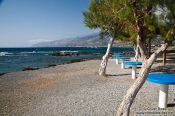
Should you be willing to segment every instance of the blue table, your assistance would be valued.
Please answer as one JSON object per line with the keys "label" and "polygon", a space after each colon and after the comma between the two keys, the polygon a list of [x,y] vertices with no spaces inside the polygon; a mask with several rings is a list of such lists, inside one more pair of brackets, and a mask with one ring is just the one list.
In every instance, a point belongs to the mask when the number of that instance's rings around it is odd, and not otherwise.
{"label": "blue table", "polygon": [[114,54],[111,56],[115,57],[122,56],[122,54]]}
{"label": "blue table", "polygon": [[118,57],[122,57],[122,54],[113,54],[112,57],[116,59]]}
{"label": "blue table", "polygon": [[151,73],[150,75],[149,73],[147,80],[150,82],[160,84],[159,97],[159,107],[162,108],[166,108],[167,106],[168,95],[168,91],[169,85],[175,85],[175,74],[158,73],[157,73]]}
{"label": "blue table", "polygon": [[119,62],[117,58],[118,57],[122,57],[122,55],[120,54],[113,54],[112,57],[114,57],[116,60],[116,64],[120,63]]}
{"label": "blue table", "polygon": [[124,61],[129,60],[130,60],[130,57],[126,57],[120,56],[122,57],[119,56],[117,57],[116,58],[116,64],[119,64],[120,59],[121,61],[121,66],[122,70],[124,68],[123,65],[124,67],[123,63]]}
{"label": "blue table", "polygon": [[117,57],[117,59],[122,60],[130,59],[132,57],[126,57],[122,56],[120,57],[121,56]]}
{"label": "blue table", "polygon": [[133,66],[142,65],[142,62],[136,61],[128,61],[123,63],[126,65],[131,66]]}
{"label": "blue table", "polygon": [[136,68],[138,65],[142,65],[142,62],[134,61],[128,61],[123,63],[125,67],[126,64],[127,65],[132,67],[132,79],[136,79]]}

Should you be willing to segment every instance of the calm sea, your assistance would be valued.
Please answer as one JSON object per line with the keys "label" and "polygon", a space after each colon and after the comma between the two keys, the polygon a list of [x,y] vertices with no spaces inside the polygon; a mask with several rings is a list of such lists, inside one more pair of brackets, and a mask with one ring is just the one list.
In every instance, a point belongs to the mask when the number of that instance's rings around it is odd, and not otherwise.
{"label": "calm sea", "polygon": [[[0,73],[5,73],[19,71],[27,67],[36,67],[40,68],[48,66],[50,64],[59,64],[68,63],[72,60],[85,59],[100,59],[103,53],[104,54],[106,50],[106,48],[104,47],[93,48],[79,47],[56,47],[52,48],[0,48]],[[59,52],[60,51],[79,51],[77,52],[82,53],[85,55],[73,56],[66,56],[58,57],[49,55],[49,54],[57,52]],[[133,49],[131,48],[114,48],[113,47],[112,52],[118,52],[133,51]],[[93,55],[95,54],[102,54],[100,55]]]}

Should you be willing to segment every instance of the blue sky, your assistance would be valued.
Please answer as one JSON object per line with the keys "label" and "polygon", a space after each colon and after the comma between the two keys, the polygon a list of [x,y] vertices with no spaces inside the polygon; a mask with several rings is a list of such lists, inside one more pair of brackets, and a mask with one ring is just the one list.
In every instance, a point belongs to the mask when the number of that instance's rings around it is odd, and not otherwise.
{"label": "blue sky", "polygon": [[28,47],[37,42],[56,40],[61,39],[74,37],[86,35],[97,32],[98,31],[88,29],[85,25],[84,26],[82,12],[86,10],[87,10],[88,6],[90,0],[4,0],[0,6],[0,47]]}

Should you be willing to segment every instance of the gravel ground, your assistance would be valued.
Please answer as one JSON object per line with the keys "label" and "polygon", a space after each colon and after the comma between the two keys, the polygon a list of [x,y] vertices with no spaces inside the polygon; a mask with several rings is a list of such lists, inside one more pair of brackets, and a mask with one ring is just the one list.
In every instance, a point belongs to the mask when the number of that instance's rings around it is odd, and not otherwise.
{"label": "gravel ground", "polygon": [[[127,69],[121,70],[120,65],[116,65],[114,60],[110,58],[107,70],[108,77],[102,77],[98,76],[99,60],[92,60],[88,61],[69,64],[61,65],[54,67],[46,68],[33,71],[24,71],[13,73],[6,74],[0,77],[0,115],[3,116],[115,116],[117,106],[121,103],[123,97],[128,89],[132,84],[135,81],[131,79],[131,69]],[[170,107],[166,109],[157,109],[158,101],[158,95],[159,85],[154,84],[152,83],[146,82],[138,94],[132,106],[131,111],[131,116],[137,115],[140,116],[142,112],[157,112],[171,113],[169,116],[175,116],[175,86],[170,86],[169,91],[169,100],[168,102]],[[161,64],[155,64],[154,67],[158,66],[161,67]]]}

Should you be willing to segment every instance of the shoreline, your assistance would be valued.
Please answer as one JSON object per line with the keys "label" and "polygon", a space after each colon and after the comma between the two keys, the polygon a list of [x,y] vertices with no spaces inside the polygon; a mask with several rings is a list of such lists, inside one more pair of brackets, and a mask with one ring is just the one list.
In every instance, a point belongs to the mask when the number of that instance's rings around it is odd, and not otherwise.
{"label": "shoreline", "polygon": [[13,73],[15,73],[23,71],[32,71],[36,70],[45,69],[52,67],[55,67],[56,66],[69,64],[81,62],[93,60],[100,60],[100,57],[99,59],[97,58],[92,58],[88,59],[89,58],[85,59],[77,59],[71,60],[67,62],[56,64],[49,64],[46,66],[38,68],[40,67],[31,67],[29,66],[22,69],[18,71],[9,72],[1,73],[0,72],[0,77],[6,74]]}
{"label": "shoreline", "polygon": [[[90,60],[85,58],[95,59],[97,58],[102,59],[101,58],[104,54],[106,51],[106,47],[99,48],[89,47],[91,48],[83,47],[85,48],[79,47],[73,47],[69,48],[65,47],[64,48],[60,47],[52,48],[35,48],[31,47],[33,48],[20,48],[22,49],[14,48],[7,48],[1,49],[1,51],[6,52],[7,55],[1,57],[2,61],[0,62],[4,63],[0,66],[2,69],[0,72],[2,76],[5,73],[15,72],[23,70],[34,70],[39,68],[50,67],[51,65],[55,65],[66,64],[73,62],[78,62],[81,60],[70,60],[73,59],[81,59]],[[133,49],[129,47],[129,48],[124,47],[118,48],[120,47],[114,47],[112,52],[121,52],[123,53],[129,51],[127,52],[133,51]],[[71,57],[71,54],[66,55],[65,57],[63,56],[67,54],[64,54],[60,56],[60,54],[57,54],[59,51],[79,51],[78,55],[76,56]],[[55,56],[51,57],[53,56],[50,55],[54,53],[56,53]],[[57,57],[57,55],[59,56],[61,57]],[[96,58],[92,58],[92,57],[96,57]]]}
{"label": "shoreline", "polygon": [[[29,66],[31,65],[21,68],[21,70],[8,72],[2,72],[1,71],[0,76],[8,73],[21,71],[25,71],[36,70],[44,68],[53,67],[59,65],[69,64],[77,62],[81,62],[89,60],[98,60],[96,59],[100,60],[99,59],[101,60],[103,55],[105,54],[99,53],[80,53],[78,56],[84,56],[88,55],[86,56],[92,55],[95,57],[93,58],[88,58],[76,59],[68,60],[63,62],[55,63],[51,63],[41,67],[39,67]],[[134,52],[132,51],[124,51],[126,52],[119,52],[122,53],[122,54],[128,56],[126,55],[133,56]],[[66,56],[63,56],[57,55],[57,51],[56,53],[53,54],[53,53],[48,56],[50,56],[59,58],[59,57],[61,58]],[[73,55],[72,55],[69,55],[69,57],[77,57]],[[114,55],[114,52],[111,52],[111,56],[110,56],[111,58],[113,53]]]}

